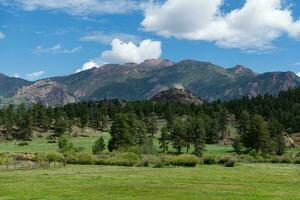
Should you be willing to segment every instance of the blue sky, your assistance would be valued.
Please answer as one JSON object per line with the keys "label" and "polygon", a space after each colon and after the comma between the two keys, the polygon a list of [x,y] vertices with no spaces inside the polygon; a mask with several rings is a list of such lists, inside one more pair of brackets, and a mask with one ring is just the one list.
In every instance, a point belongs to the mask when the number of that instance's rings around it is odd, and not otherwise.
{"label": "blue sky", "polygon": [[[268,71],[292,71],[296,73],[300,72],[300,3],[292,0],[237,0],[168,0],[164,1],[108,0],[47,0],[43,1],[27,0],[0,0],[0,72],[13,76],[18,76],[31,80],[54,76],[65,75],[94,66],[99,67],[105,63],[139,62],[144,59],[157,58],[165,58],[175,61],[186,59],[194,59],[202,61],[208,61],[226,67],[232,67],[238,64],[242,64],[260,73]],[[85,68],[81,68],[85,64]]]}

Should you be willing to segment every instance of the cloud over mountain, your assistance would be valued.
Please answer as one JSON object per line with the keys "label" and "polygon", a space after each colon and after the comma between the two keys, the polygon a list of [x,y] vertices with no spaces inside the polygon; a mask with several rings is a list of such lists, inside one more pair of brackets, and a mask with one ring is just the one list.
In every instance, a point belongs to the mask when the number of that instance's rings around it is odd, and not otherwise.
{"label": "cloud over mountain", "polygon": [[160,58],[160,57],[162,53],[161,46],[161,42],[159,41],[153,41],[149,39],[145,40],[144,40],[138,45],[134,44],[136,43],[130,42],[126,43],[119,39],[114,39],[111,44],[112,49],[107,51],[102,52],[101,57],[100,59],[104,62],[111,63],[118,63],[122,64],[128,62],[132,62],[139,63],[145,61],[143,60],[151,59],[155,59]]}

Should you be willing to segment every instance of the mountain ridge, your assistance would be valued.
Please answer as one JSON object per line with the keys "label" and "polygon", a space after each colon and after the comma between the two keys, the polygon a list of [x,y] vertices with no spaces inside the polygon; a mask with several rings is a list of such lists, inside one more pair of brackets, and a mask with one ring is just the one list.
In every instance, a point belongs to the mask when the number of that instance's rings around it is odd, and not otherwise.
{"label": "mountain ridge", "polygon": [[[232,68],[226,68],[207,62],[186,59],[176,63],[169,60],[155,59],[149,59],[139,64],[135,63],[127,63],[123,65],[117,64],[107,64],[98,68],[94,68],[70,75],[54,77],[31,82],[21,79],[17,79],[0,74],[0,96],[12,98],[15,102],[20,102],[25,99],[29,99],[27,103],[32,103],[32,99],[39,99],[39,96],[48,97],[43,99],[42,103],[49,105],[56,105],[69,103],[82,100],[95,100],[116,98],[126,100],[143,100],[148,99],[156,94],[169,88],[184,88],[202,99],[209,101],[219,99],[224,100],[238,98],[243,96],[254,97],[258,95],[267,93],[274,95],[278,94],[281,90],[286,90],[290,87],[300,87],[300,79],[294,72],[270,72],[259,74],[244,66],[238,65]],[[34,85],[39,81],[49,81],[52,85],[51,87],[44,85]],[[61,98],[54,95],[61,95],[65,98]],[[42,87],[48,87],[47,90]],[[28,90],[27,94],[23,92]]]}

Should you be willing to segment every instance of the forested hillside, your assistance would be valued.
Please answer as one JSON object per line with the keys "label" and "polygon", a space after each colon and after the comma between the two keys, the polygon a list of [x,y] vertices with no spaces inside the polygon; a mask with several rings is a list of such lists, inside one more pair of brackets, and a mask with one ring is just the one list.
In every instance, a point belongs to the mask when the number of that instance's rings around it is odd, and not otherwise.
{"label": "forested hillside", "polygon": [[[233,138],[237,152],[244,148],[249,151],[254,149],[258,152],[283,154],[285,148],[283,132],[293,133],[300,131],[300,89],[290,89],[274,97],[267,95],[250,99],[246,98],[224,102],[218,101],[211,103],[205,103],[201,105],[189,104],[182,104],[174,102],[141,101],[129,102],[114,100],[108,100],[93,102],[85,102],[70,104],[60,107],[46,107],[40,104],[35,104],[28,108],[23,105],[6,107],[0,111],[1,138],[5,140],[18,139],[31,140],[33,136],[33,130],[37,130],[42,133],[52,129],[55,133],[52,138],[60,137],[71,132],[73,126],[88,127],[100,130],[109,129],[111,137],[108,146],[110,151],[131,146],[151,145],[156,133],[160,131],[159,140],[161,151],[167,152],[169,144],[180,154],[185,148],[188,153],[189,148],[193,148],[195,154],[200,155],[205,148],[205,143],[216,143],[228,137],[233,137],[227,129],[233,126],[239,131]],[[159,126],[158,121],[163,122]]]}

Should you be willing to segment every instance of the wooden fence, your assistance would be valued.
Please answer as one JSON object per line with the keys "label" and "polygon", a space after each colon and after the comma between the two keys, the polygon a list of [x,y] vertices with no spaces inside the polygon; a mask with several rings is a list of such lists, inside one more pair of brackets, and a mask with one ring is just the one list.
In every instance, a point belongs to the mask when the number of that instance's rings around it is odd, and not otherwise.
{"label": "wooden fence", "polygon": [[66,165],[66,163],[64,162],[47,162],[49,161],[41,162],[37,162],[25,161],[23,162],[19,162],[11,163],[4,165],[0,165],[0,169],[5,170],[28,170],[32,169],[47,168],[54,168],[65,167]]}

